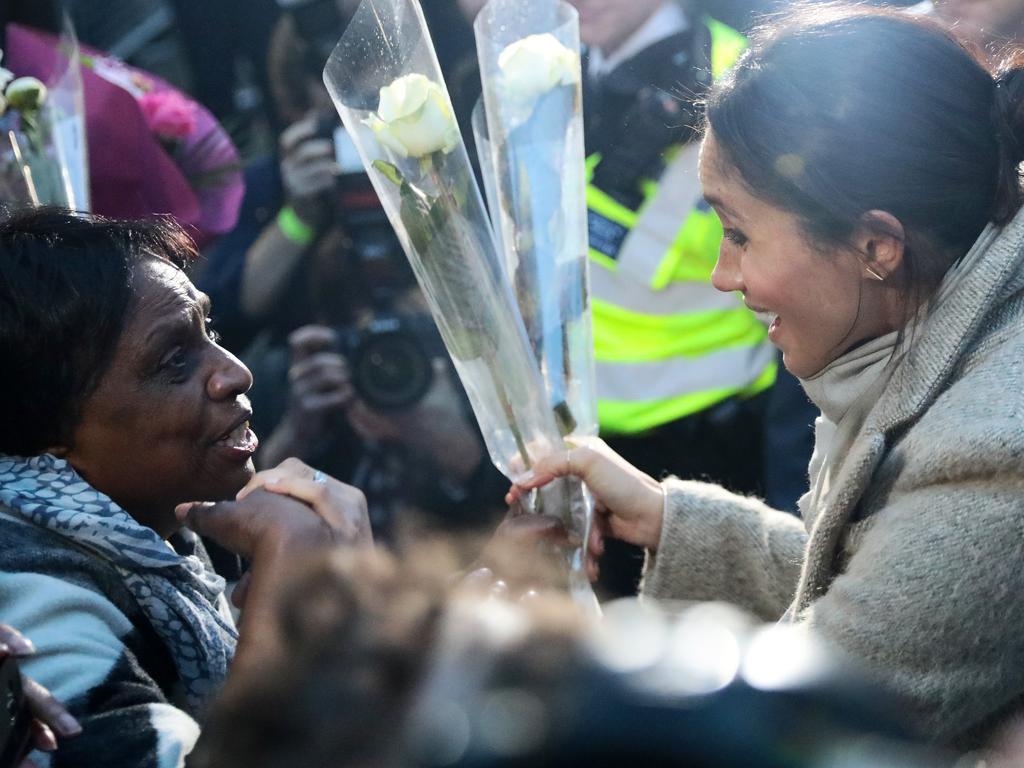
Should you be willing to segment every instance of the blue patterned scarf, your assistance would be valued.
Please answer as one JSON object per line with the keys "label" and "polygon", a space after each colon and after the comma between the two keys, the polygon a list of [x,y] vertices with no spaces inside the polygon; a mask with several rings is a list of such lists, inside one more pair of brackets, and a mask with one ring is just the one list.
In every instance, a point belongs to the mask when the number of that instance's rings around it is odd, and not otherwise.
{"label": "blue patterned scarf", "polygon": [[[237,643],[237,632],[224,596],[225,581],[206,567],[197,556],[180,556],[153,530],[140,524],[105,495],[92,488],[65,460],[46,454],[29,458],[0,456],[0,501],[24,520],[51,531],[114,566],[173,657],[178,675],[184,686],[188,708],[193,715],[200,714],[205,702],[224,680]],[[186,529],[182,534],[188,538],[196,535]]]}

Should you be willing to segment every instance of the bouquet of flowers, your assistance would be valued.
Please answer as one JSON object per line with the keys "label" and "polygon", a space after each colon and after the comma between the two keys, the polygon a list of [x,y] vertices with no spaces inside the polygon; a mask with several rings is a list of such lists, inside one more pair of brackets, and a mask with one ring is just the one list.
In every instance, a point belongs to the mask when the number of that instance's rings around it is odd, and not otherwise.
{"label": "bouquet of flowers", "polygon": [[[548,0],[491,0],[476,17],[475,30],[484,94],[473,115],[477,147],[494,227],[502,245],[505,266],[560,430],[565,437],[589,437],[597,434],[593,344],[589,306],[587,245],[588,237],[585,186],[579,29],[577,12],[567,3]],[[571,510],[574,529],[583,529],[592,514],[593,500],[582,485],[573,487]]]}
{"label": "bouquet of flowers", "polygon": [[[148,174],[105,184],[106,173],[117,174],[116,163],[108,163],[109,171],[97,171],[104,190],[98,193],[105,212],[118,216],[143,216],[155,213],[171,213],[182,224],[193,227],[193,235],[200,247],[217,235],[234,229],[244,193],[242,164],[233,142],[213,115],[201,105],[161,79],[109,56],[91,52],[85,59],[87,83],[108,106],[108,112],[133,125],[143,164],[149,166]],[[96,150],[105,154],[106,148]]]}
{"label": "bouquet of flowers", "polygon": [[[17,78],[9,69],[0,68],[0,199],[41,205],[50,204],[77,210],[90,210],[88,163],[86,159],[85,112],[77,42],[69,25],[53,51],[54,60],[46,83],[29,73]],[[15,60],[12,67],[23,71],[20,61]]]}
{"label": "bouquet of flowers", "polygon": [[[325,68],[324,80],[411,263],[470,400],[494,464],[510,478],[537,459],[561,449],[562,439],[505,272],[498,256],[490,226],[420,7],[416,0],[363,0]],[[582,573],[582,550],[587,535],[569,517],[571,482],[559,481],[542,490],[532,501],[534,508],[562,516],[581,542],[570,557],[570,573],[579,592],[593,597]]]}
{"label": "bouquet of flowers", "polygon": [[[42,32],[12,23],[7,29],[8,53],[16,71],[50,82],[54,72],[60,72],[67,57],[80,81],[85,107],[79,113],[79,123],[88,126],[88,175],[83,174],[94,212],[118,218],[136,218],[168,213],[192,230],[199,245],[234,228],[244,192],[243,174],[238,154],[226,132],[205,108],[156,76],[130,66],[102,52],[84,46],[65,56],[65,44]],[[81,155],[82,168],[86,167],[83,139]],[[48,101],[55,98],[55,90],[51,86]]]}

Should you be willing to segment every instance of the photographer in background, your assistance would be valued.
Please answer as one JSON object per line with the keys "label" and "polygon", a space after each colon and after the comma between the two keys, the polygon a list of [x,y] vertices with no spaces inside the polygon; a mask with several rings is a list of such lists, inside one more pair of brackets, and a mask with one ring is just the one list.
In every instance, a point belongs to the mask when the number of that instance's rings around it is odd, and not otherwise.
{"label": "photographer in background", "polygon": [[[387,539],[393,518],[409,506],[435,515],[437,523],[490,522],[481,509],[500,506],[504,483],[491,467],[464,396],[405,257],[350,140],[339,121],[321,80],[322,67],[358,4],[347,0],[279,0],[283,13],[273,33],[269,61],[271,89],[285,129],[279,140],[279,157],[262,159],[247,170],[247,196],[237,230],[219,242],[197,282],[215,301],[217,326],[228,347],[238,351],[258,376],[253,394],[261,430],[267,436],[256,462],[269,467],[288,456],[298,456],[365,490],[377,537]],[[457,57],[469,34],[459,38],[450,23],[441,60]],[[439,24],[457,12],[453,2],[430,7]]]}

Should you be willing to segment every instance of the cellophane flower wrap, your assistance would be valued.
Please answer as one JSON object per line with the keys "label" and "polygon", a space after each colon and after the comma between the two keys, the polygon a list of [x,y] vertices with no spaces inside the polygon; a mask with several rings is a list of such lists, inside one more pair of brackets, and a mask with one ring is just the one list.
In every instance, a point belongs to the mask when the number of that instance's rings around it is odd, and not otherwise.
{"label": "cellophane flower wrap", "polygon": [[[550,0],[491,0],[479,14],[474,25],[484,94],[472,117],[492,220],[503,251],[503,260],[544,382],[550,406],[563,436],[581,438],[597,435],[594,359],[588,284],[588,242],[578,14],[569,4]],[[579,481],[571,490],[571,530],[585,537],[592,516],[593,500]]]}
{"label": "cellophane flower wrap", "polygon": [[[503,267],[419,3],[414,0],[363,0],[323,72],[325,83],[407,255],[468,396],[493,463],[510,479],[544,455],[561,450],[562,440]],[[568,487],[560,480],[530,499],[533,510],[568,516]],[[583,538],[570,559],[581,572]]]}
{"label": "cellophane flower wrap", "polygon": [[84,95],[77,40],[69,23],[65,21],[65,29],[56,45],[53,69],[45,84],[34,76],[17,77],[19,67],[17,62],[11,62],[14,72],[0,67],[0,200],[35,205],[56,205],[75,210],[86,211],[90,209],[89,180],[86,144]]}

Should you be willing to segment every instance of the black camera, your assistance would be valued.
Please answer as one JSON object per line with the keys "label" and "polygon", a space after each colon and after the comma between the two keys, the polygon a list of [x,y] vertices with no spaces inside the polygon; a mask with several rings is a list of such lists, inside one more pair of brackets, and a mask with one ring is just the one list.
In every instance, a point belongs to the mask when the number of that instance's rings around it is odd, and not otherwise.
{"label": "black camera", "polygon": [[378,314],[367,324],[358,328],[337,328],[338,350],[348,361],[353,385],[358,394],[368,405],[379,410],[394,410],[408,408],[420,401],[430,388],[434,376],[433,359],[445,352],[433,320],[427,315]]}
{"label": "black camera", "polygon": [[8,656],[0,660],[0,695],[2,699],[0,713],[0,768],[13,768],[27,755],[31,733],[31,719],[24,693],[19,666],[14,658]]}

